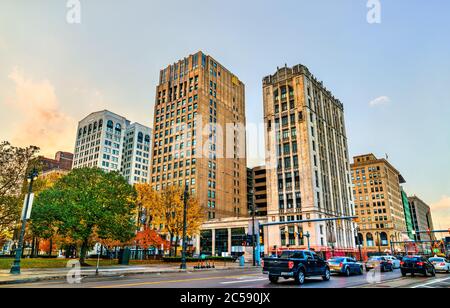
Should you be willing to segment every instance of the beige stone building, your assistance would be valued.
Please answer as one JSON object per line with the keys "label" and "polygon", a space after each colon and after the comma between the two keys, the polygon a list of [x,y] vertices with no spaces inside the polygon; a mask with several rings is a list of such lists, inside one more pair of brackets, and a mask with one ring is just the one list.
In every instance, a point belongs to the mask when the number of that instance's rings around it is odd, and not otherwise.
{"label": "beige stone building", "polygon": [[309,232],[311,247],[318,251],[331,252],[329,251],[354,252],[355,246],[354,222],[348,221],[320,222],[295,224],[289,221],[312,219],[334,218],[353,215],[354,211],[352,198],[349,163],[343,104],[338,100],[302,64],[291,68],[287,67],[279,68],[274,74],[263,78],[264,113],[266,128],[267,209],[269,222],[285,222],[286,224],[264,227],[266,254],[268,250],[291,248],[305,248],[306,240],[300,236]]}
{"label": "beige stone building", "polygon": [[[352,171],[353,193],[355,197],[355,212],[359,219],[359,223],[358,237],[363,246],[367,251],[380,252],[391,251],[391,241],[396,242],[404,240],[407,233],[405,218],[400,185],[405,182],[399,171],[394,168],[386,159],[378,159],[372,154],[368,154],[354,157],[354,161],[351,167]],[[401,245],[394,245],[393,250],[402,249]]]}
{"label": "beige stone building", "polygon": [[246,162],[245,107],[245,88],[243,83],[232,73],[210,56],[200,52],[182,59],[162,70],[156,92],[154,119],[154,145],[152,153],[152,163],[151,182],[154,189],[158,191],[169,185],[189,186],[190,193],[198,197],[205,211],[208,220],[230,217],[247,216]]}

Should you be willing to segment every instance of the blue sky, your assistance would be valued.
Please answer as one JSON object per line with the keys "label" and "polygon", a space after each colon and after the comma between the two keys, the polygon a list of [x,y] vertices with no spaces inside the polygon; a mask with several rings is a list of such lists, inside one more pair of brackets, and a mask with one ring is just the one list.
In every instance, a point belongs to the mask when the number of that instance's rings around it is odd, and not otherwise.
{"label": "blue sky", "polygon": [[[441,0],[380,0],[382,7],[381,24],[368,24],[366,18],[367,13],[366,0],[269,1],[265,0],[192,1],[81,0],[81,24],[67,24],[66,19],[66,0],[2,0],[0,4],[0,119],[3,123],[0,138],[14,141],[18,144],[35,143],[42,147],[43,153],[48,154],[58,149],[73,151],[76,121],[90,112],[106,108],[145,124],[151,125],[155,89],[160,68],[200,49],[211,55],[237,75],[246,85],[247,114],[249,122],[260,123],[263,117],[262,108],[261,81],[264,76],[275,72],[277,66],[304,64],[344,103],[351,155],[372,152],[380,157],[388,153],[391,163],[400,170],[408,182],[405,186],[409,194],[416,194],[436,208],[444,227],[450,227],[450,17],[450,2]],[[380,104],[370,105],[376,98]]]}

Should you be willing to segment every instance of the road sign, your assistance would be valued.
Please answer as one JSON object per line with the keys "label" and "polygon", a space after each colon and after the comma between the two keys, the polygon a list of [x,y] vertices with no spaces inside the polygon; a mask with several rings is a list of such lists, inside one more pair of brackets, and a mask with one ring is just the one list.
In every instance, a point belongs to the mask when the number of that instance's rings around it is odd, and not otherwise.
{"label": "road sign", "polygon": [[24,199],[22,211],[21,216],[22,220],[26,220],[30,219],[31,215],[32,207],[34,199],[34,193],[33,193],[31,194],[30,195],[29,202],[27,212],[25,218],[25,213],[24,213],[27,206],[27,202],[28,196],[27,194]]}

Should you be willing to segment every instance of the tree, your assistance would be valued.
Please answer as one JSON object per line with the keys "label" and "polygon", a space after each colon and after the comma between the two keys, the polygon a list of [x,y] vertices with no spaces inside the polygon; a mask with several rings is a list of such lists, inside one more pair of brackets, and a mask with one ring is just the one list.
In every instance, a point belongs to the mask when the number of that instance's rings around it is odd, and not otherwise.
{"label": "tree", "polygon": [[[159,193],[158,202],[155,202],[149,210],[152,215],[152,223],[155,225],[162,225],[163,227],[162,231],[168,233],[170,237],[170,248],[172,251],[172,243],[175,238],[175,255],[177,254],[177,250],[179,239],[181,238],[183,231],[184,205],[183,197],[184,193],[184,189],[177,186],[169,186]],[[198,233],[200,227],[204,220],[204,213],[197,198],[191,196],[188,201],[187,218],[187,235],[192,236]]]}
{"label": "tree", "polygon": [[80,248],[80,263],[85,264],[85,259],[88,249],[93,246],[95,239],[114,240],[122,242],[129,241],[134,235],[134,220],[136,192],[118,172],[106,173],[98,168],[84,168],[74,170],[57,181],[54,186],[42,192],[37,196],[31,218],[33,231],[42,237],[47,238],[57,234],[63,237],[72,239]]}
{"label": "tree", "polygon": [[0,231],[0,242],[5,240],[6,238],[10,238],[17,223],[20,219],[20,216],[22,204],[21,192],[27,173],[27,171],[32,164],[31,163],[35,158],[39,150],[39,148],[32,146],[25,148],[14,147],[10,143],[5,141],[0,143]]}

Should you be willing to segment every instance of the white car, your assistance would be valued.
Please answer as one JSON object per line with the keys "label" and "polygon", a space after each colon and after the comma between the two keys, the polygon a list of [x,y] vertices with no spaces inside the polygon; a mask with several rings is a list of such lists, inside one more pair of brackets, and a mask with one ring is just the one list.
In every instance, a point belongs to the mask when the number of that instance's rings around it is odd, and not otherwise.
{"label": "white car", "polygon": [[401,266],[401,262],[396,257],[392,256],[384,256],[389,262],[390,260],[393,265],[394,270],[395,269],[399,269]]}
{"label": "white car", "polygon": [[450,262],[444,258],[440,257],[433,257],[435,258],[430,258],[429,261],[434,265],[436,272],[443,272],[450,273]]}

